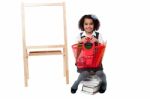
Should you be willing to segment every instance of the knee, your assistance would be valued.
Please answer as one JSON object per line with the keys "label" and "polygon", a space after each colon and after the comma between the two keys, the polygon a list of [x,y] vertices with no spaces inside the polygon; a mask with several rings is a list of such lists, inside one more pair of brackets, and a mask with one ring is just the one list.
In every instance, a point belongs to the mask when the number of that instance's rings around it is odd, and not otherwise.
{"label": "knee", "polygon": [[96,74],[97,76],[101,77],[105,76],[105,73],[101,70],[99,71],[97,71]]}
{"label": "knee", "polygon": [[83,71],[81,74],[86,77],[90,75],[91,74],[87,71]]}

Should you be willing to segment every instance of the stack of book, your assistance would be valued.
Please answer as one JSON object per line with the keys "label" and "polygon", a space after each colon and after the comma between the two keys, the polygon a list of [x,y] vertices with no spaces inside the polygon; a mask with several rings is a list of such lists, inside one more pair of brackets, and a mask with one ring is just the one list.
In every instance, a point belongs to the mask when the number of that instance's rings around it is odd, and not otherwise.
{"label": "stack of book", "polygon": [[83,85],[82,88],[82,92],[90,94],[94,94],[95,93],[99,90],[99,85],[100,87],[101,80],[98,76],[94,75],[92,75],[86,79],[83,81],[82,80]]}

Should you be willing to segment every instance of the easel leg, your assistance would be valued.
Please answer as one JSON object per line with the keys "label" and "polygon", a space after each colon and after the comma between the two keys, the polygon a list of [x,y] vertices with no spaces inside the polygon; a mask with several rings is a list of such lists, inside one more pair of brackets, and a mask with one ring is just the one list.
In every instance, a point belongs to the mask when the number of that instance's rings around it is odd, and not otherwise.
{"label": "easel leg", "polygon": [[28,85],[29,74],[28,65],[28,57],[24,57],[24,83],[26,88]]}
{"label": "easel leg", "polygon": [[66,78],[66,84],[69,84],[69,75],[68,64],[67,55],[63,55],[64,65],[64,74]]}

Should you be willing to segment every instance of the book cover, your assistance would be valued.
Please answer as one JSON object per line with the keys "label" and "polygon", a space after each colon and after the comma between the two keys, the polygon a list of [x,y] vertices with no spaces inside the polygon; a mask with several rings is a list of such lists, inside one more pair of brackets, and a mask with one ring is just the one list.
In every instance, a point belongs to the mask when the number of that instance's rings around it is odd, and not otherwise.
{"label": "book cover", "polygon": [[99,90],[99,86],[90,87],[86,86],[83,85],[82,87],[82,91],[93,94],[97,92]]}
{"label": "book cover", "polygon": [[101,82],[101,80],[98,76],[94,75],[91,75],[91,76],[87,78],[82,82],[83,84],[82,88],[82,92],[90,94],[94,94],[95,93],[99,90],[99,86]]}

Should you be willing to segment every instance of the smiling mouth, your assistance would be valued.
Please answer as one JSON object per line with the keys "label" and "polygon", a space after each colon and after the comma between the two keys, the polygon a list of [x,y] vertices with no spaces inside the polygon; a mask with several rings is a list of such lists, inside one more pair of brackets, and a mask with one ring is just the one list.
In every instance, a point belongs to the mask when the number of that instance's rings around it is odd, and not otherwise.
{"label": "smiling mouth", "polygon": [[87,28],[87,30],[91,30],[93,28]]}

